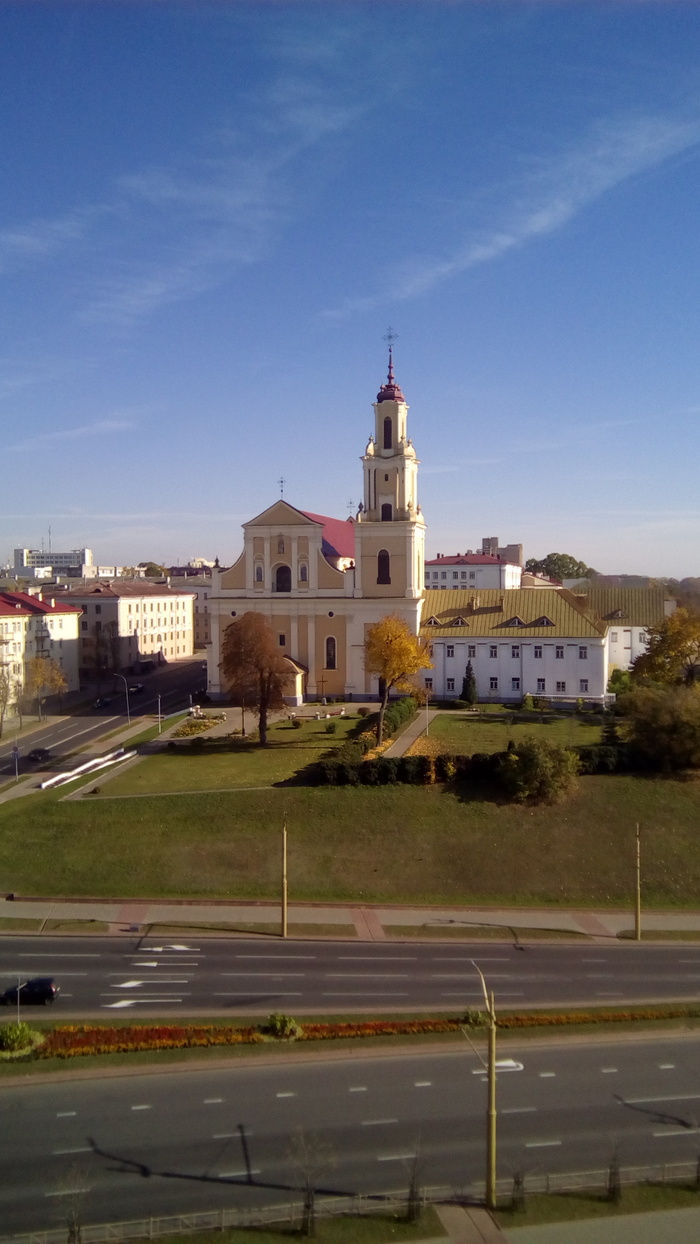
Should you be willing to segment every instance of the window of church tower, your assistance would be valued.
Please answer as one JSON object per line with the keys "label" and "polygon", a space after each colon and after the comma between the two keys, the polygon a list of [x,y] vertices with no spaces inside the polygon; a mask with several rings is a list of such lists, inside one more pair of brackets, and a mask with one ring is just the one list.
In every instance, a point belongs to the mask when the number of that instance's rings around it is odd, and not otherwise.
{"label": "window of church tower", "polygon": [[278,592],[291,592],[291,570],[289,566],[285,565],[281,565],[277,567],[275,574],[275,590]]}
{"label": "window of church tower", "polygon": [[301,582],[308,582],[308,568],[306,564],[302,563],[299,570],[299,577]]}
{"label": "window of church tower", "polygon": [[256,565],[255,570],[255,583],[263,583],[263,565]]}
{"label": "window of church tower", "polygon": [[390,554],[386,549],[381,549],[377,556],[377,584],[391,584],[390,569]]}
{"label": "window of church tower", "polygon": [[391,503],[383,503],[381,507],[381,521],[392,521],[392,507]]}
{"label": "window of church tower", "polygon": [[392,449],[392,422],[390,417],[386,417],[384,420],[383,431],[384,429],[384,449]]}
{"label": "window of church tower", "polygon": [[325,645],[325,669],[334,670],[337,668],[336,659],[336,639],[332,636],[326,638]]}

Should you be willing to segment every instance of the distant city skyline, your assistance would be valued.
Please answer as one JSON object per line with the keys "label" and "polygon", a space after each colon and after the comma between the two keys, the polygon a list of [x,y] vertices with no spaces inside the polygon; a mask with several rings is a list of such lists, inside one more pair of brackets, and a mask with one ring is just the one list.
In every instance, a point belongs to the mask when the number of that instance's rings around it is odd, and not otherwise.
{"label": "distant city skyline", "polygon": [[0,412],[4,468],[0,502],[0,561],[48,539],[61,551],[89,545],[101,565],[218,557],[229,565],[242,550],[241,524],[274,502],[283,476],[287,501],[301,509],[345,518],[361,499],[361,455],[373,425],[372,401],[386,374],[385,332],[394,327],[396,375],[410,404],[409,427],[420,461],[419,498],[427,523],[427,556],[477,549],[486,535],[524,544],[525,558],[566,551],[606,573],[699,576],[700,267],[696,205],[700,198],[700,6],[680,3],[491,2],[293,3],[33,3],[0,5],[0,144],[6,176],[0,186]]}

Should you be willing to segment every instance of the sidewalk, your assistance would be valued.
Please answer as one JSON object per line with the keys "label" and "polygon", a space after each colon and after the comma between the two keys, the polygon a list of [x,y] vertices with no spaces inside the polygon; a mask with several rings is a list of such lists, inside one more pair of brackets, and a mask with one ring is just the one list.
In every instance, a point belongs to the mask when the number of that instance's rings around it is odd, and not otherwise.
{"label": "sidewalk", "polygon": [[425,732],[426,726],[430,724],[438,714],[439,710],[428,710],[420,709],[416,716],[398,738],[392,744],[383,755],[388,758],[399,757],[405,754],[413,742]]}
{"label": "sidewalk", "polygon": [[700,1208],[690,1208],[624,1215],[503,1230],[500,1237],[510,1244],[661,1244],[697,1244],[700,1239]]}

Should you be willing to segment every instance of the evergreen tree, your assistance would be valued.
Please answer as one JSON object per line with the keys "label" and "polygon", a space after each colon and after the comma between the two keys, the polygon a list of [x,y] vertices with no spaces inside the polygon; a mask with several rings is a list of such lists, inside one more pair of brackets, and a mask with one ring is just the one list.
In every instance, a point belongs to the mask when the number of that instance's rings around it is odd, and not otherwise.
{"label": "evergreen tree", "polygon": [[462,692],[461,699],[471,705],[476,704],[478,699],[477,685],[471,661],[468,661],[465,672],[462,685]]}

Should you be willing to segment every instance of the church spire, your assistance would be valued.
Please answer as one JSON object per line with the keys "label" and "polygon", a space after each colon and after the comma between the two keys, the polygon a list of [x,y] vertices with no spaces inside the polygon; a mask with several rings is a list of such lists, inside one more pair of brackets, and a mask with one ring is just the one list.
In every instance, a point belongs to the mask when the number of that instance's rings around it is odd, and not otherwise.
{"label": "church spire", "polygon": [[400,387],[395,381],[393,366],[393,344],[394,336],[391,334],[389,342],[389,358],[387,382],[381,386],[379,393],[377,395],[377,402],[380,403],[384,401],[396,401],[405,403],[405,399]]}

